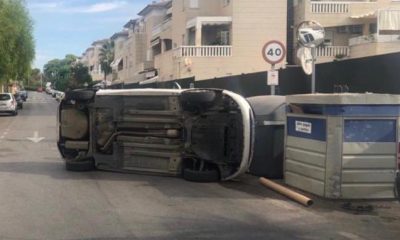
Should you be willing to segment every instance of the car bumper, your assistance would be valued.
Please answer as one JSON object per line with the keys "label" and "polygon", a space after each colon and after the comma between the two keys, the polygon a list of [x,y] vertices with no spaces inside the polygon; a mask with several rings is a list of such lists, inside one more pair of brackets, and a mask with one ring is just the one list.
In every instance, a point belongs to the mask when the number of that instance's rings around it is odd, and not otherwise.
{"label": "car bumper", "polygon": [[1,106],[0,107],[0,112],[11,112],[16,110],[15,107]]}

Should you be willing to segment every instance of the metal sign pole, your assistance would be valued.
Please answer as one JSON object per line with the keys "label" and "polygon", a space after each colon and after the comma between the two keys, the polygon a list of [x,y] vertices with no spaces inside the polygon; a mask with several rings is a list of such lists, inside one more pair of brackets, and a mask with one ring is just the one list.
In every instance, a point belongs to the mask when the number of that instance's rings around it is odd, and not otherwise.
{"label": "metal sign pole", "polygon": [[316,48],[314,47],[311,48],[312,62],[312,75],[311,86],[312,84],[311,88],[313,89],[311,89],[312,93],[315,93],[316,89],[316,63],[315,65],[316,59]]}
{"label": "metal sign pole", "polygon": [[[270,85],[271,93],[271,95],[275,95],[275,85]],[[271,67],[271,71],[274,71],[275,69],[275,64],[272,64]]]}

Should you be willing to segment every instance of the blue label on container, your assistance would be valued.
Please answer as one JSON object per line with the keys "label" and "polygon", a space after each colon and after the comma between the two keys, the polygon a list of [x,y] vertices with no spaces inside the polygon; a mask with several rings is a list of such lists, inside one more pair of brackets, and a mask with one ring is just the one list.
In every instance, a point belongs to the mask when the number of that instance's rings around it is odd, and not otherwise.
{"label": "blue label on container", "polygon": [[297,117],[287,117],[287,135],[290,136],[310,139],[322,141],[326,141],[326,120],[324,119],[307,118]]}

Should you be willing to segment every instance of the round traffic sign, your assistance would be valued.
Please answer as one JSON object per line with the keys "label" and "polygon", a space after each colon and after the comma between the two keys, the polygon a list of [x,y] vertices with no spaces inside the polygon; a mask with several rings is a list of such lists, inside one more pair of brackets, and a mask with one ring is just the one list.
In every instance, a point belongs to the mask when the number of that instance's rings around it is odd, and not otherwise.
{"label": "round traffic sign", "polygon": [[262,50],[262,54],[265,61],[271,64],[275,64],[279,63],[284,60],[284,59],[286,55],[286,49],[283,43],[273,40],[275,41],[271,41],[265,44]]}

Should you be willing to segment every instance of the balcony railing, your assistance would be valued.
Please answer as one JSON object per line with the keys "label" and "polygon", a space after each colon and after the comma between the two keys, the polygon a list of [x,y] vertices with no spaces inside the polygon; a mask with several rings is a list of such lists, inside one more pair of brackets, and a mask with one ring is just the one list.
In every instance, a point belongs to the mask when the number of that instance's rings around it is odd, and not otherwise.
{"label": "balcony railing", "polygon": [[350,55],[350,48],[347,46],[323,46],[325,47],[320,47],[316,49],[316,56],[319,57],[337,57],[341,56],[342,57],[346,57]]}
{"label": "balcony railing", "polygon": [[352,13],[354,9],[356,9],[360,8],[360,4],[373,4],[375,5],[377,1],[375,0],[364,0],[342,1],[314,1],[310,0],[311,13],[318,14],[347,14]]}
{"label": "balcony railing", "polygon": [[395,42],[399,42],[400,40],[400,35],[384,35],[370,34],[372,35],[367,35],[351,38],[349,40],[349,46],[359,45],[361,44],[376,43]]}
{"label": "balcony railing", "polygon": [[164,31],[165,31],[170,28],[172,24],[171,19],[168,19],[166,20],[160,24],[157,25],[153,27],[152,32],[152,36],[158,35],[159,34]]}
{"label": "balcony railing", "polygon": [[179,57],[227,57],[232,56],[232,46],[182,46],[176,49],[176,56]]}
{"label": "balcony railing", "polygon": [[311,12],[314,13],[328,13],[337,14],[344,13],[348,13],[350,8],[350,3],[346,2],[311,2]]}

